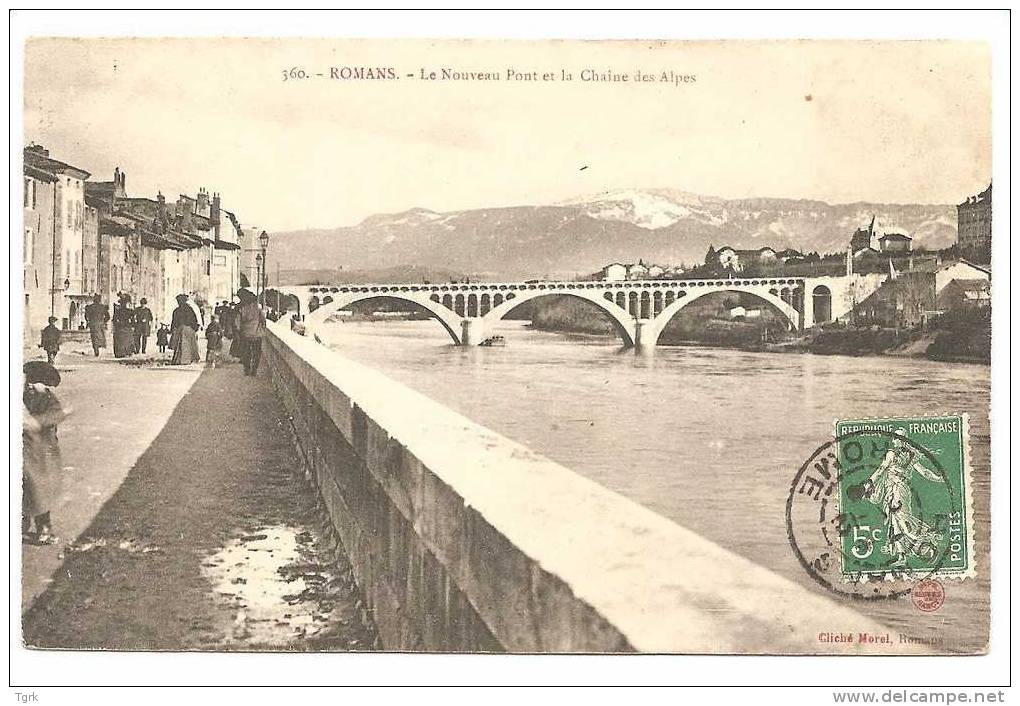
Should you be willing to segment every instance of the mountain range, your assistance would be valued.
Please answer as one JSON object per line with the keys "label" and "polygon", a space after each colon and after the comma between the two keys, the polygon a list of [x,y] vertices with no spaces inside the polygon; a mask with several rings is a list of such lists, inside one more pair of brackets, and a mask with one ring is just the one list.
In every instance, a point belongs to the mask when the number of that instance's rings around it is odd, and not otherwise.
{"label": "mountain range", "polygon": [[568,278],[596,271],[609,262],[645,262],[665,265],[701,263],[709,245],[751,249],[766,246],[824,253],[844,251],[854,230],[876,217],[879,231],[900,230],[914,237],[914,248],[936,249],[951,246],[956,240],[956,213],[954,205],[848,203],[830,204],[821,201],[774,198],[726,199],[667,189],[635,189],[608,192],[550,205],[496,207],[439,213],[423,208],[370,216],[355,226],[275,233],[272,259],[278,259],[282,270],[309,270],[326,274],[340,268],[351,277],[360,270],[382,275],[384,270],[465,273],[476,279]]}

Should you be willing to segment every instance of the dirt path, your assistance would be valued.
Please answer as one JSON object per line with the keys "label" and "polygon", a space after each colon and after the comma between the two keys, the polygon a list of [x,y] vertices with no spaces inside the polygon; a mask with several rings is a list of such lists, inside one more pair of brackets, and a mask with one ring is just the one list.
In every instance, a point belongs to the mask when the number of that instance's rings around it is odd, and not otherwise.
{"label": "dirt path", "polygon": [[336,549],[324,536],[314,494],[302,475],[279,404],[264,375],[249,379],[236,365],[203,371],[119,487],[74,544],[64,549],[64,561],[47,589],[23,617],[25,643],[30,646],[50,648],[148,650],[371,650],[377,641],[361,610],[359,597],[347,567],[335,563]]}

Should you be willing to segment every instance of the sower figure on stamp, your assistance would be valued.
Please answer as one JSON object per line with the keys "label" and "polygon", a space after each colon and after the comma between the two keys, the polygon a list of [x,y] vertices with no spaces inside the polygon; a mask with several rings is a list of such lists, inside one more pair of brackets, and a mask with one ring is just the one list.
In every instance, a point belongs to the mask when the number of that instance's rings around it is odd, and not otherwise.
{"label": "sower figure on stamp", "polygon": [[944,482],[936,473],[925,467],[908,446],[898,439],[893,439],[881,463],[866,483],[866,499],[881,508],[886,518],[886,539],[881,551],[901,562],[905,561],[908,554],[930,558],[925,555],[936,552],[938,536],[937,530],[923,521],[914,505],[911,477],[915,472],[931,482],[940,483]]}
{"label": "sower figure on stamp", "polygon": [[249,290],[243,288],[238,291],[240,302],[236,312],[237,331],[241,342],[241,352],[244,365],[245,375],[256,376],[261,356],[261,344],[266,325],[266,318],[260,307],[254,294]]}

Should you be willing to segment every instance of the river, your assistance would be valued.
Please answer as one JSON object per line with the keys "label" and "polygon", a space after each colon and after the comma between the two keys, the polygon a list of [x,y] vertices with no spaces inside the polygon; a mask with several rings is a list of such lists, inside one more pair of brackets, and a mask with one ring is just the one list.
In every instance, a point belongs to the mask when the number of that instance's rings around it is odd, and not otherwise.
{"label": "river", "polygon": [[831,436],[835,419],[969,412],[970,418],[978,578],[946,583],[946,605],[936,613],[920,614],[908,598],[858,602],[858,608],[888,625],[895,641],[900,632],[919,637],[942,636],[949,651],[972,651],[982,647],[988,626],[989,391],[991,370],[985,366],[891,357],[853,357],[751,352],[703,347],[659,347],[653,356],[637,355],[610,339],[534,331],[523,322],[506,321],[498,332],[507,337],[507,347],[463,348],[453,346],[444,331],[433,321],[337,322],[321,334],[341,354],[368,364],[474,420],[541,453],[725,547],[814,591],[826,593],[798,564],[788,544],[784,510],[790,484],[800,465]]}

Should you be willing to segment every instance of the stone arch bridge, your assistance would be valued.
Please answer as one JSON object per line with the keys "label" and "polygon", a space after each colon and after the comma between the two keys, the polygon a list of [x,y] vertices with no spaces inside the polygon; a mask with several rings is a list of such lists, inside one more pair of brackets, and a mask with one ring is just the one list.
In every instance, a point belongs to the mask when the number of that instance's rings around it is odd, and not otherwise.
{"label": "stone arch bridge", "polygon": [[843,277],[789,277],[623,281],[533,281],[517,283],[379,284],[354,284],[339,286],[283,286],[279,290],[299,298],[307,332],[323,325],[330,316],[359,302],[381,297],[415,304],[439,322],[457,345],[476,346],[490,336],[494,325],[521,304],[544,296],[564,295],[588,302],[604,312],[626,346],[653,347],[670,319],[690,303],[711,293],[728,292],[750,294],[778,311],[792,330],[801,330],[844,316],[858,302],[880,286],[881,279],[871,275],[852,275]]}

